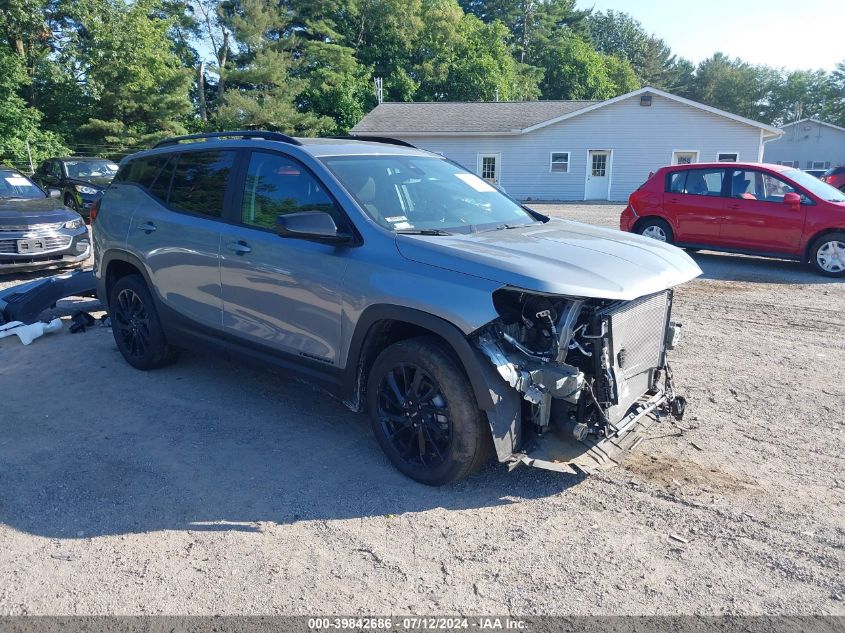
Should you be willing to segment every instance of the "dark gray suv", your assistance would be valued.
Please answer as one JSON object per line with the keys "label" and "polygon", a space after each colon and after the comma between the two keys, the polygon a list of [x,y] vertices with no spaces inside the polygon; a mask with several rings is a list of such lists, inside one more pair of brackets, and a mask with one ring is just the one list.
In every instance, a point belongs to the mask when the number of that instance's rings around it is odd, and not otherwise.
{"label": "dark gray suv", "polygon": [[701,273],[684,251],[643,237],[546,217],[517,203],[479,177],[439,156],[385,138],[376,143],[347,139],[296,139],[278,134],[249,131],[178,137],[123,160],[116,178],[92,214],[98,293],[110,311],[116,345],[129,364],[146,371],[170,362],[179,348],[214,349],[296,371],[338,395],[352,410],[367,410],[376,438],[393,463],[407,476],[435,486],[465,477],[494,452],[499,461],[571,472],[606,465],[635,444],[656,415],[683,415],[684,401],[674,393],[665,351],[676,343],[680,328],[670,320],[673,287]]}

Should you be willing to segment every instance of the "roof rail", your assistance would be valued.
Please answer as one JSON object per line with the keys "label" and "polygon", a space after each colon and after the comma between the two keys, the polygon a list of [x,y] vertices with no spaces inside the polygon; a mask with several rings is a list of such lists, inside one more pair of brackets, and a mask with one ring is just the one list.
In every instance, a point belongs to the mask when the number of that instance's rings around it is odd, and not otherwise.
{"label": "roof rail", "polygon": [[389,144],[407,147],[417,149],[415,146],[403,140],[390,137],[376,136],[346,135],[332,135],[323,138],[328,138],[344,140],[355,140]]}
{"label": "roof rail", "polygon": [[279,141],[294,145],[302,145],[298,140],[290,136],[276,132],[257,130],[239,130],[232,131],[201,133],[172,137],[164,139],[156,143],[152,148],[156,148],[171,145],[176,145],[182,141],[212,139],[234,137],[240,137],[246,139],[259,138],[259,139]]}

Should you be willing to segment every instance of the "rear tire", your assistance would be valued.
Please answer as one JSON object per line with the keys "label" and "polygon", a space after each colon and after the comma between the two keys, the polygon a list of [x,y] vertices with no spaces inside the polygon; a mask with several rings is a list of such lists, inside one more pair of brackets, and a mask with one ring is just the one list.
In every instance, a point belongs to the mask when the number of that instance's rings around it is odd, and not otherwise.
{"label": "rear tire", "polygon": [[810,251],[810,261],[820,274],[831,277],[845,277],[845,232],[832,232],[822,236],[815,241]]}
{"label": "rear tire", "polygon": [[671,244],[674,240],[673,232],[669,224],[665,221],[659,218],[645,218],[637,225],[636,232],[644,236],[663,242]]}
{"label": "rear tire", "polygon": [[383,350],[373,364],[367,382],[367,407],[373,432],[383,450],[395,467],[408,477],[427,485],[439,486],[460,480],[478,468],[491,457],[492,437],[484,414],[479,410],[469,379],[434,337],[421,337],[398,342]]}
{"label": "rear tire", "polygon": [[158,317],[154,302],[143,278],[138,275],[128,275],[119,279],[111,289],[109,311],[114,339],[120,352],[128,363],[137,369],[146,371],[166,365],[176,358],[176,350],[167,341]]}

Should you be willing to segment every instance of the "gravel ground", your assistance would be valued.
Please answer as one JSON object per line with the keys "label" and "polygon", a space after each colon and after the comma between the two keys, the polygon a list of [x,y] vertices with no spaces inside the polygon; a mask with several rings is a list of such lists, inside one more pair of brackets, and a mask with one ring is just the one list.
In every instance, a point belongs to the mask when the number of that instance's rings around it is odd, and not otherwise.
{"label": "gravel ground", "polygon": [[[136,372],[121,360],[108,330],[98,327],[83,334],[55,333],[24,347],[14,338],[0,340],[0,614],[312,614],[316,613],[707,614],[845,614],[845,482],[842,407],[845,402],[845,287],[794,263],[703,253],[694,255],[705,275],[677,291],[674,316],[684,323],[684,342],[672,355],[678,385],[690,402],[684,429],[660,424],[624,466],[585,479],[523,468],[512,473],[494,465],[458,485],[434,490],[405,479],[388,464],[372,437],[366,420],[297,380],[186,353],[174,366],[151,373]],[[621,207],[613,205],[535,205],[545,212],[615,227]]]}

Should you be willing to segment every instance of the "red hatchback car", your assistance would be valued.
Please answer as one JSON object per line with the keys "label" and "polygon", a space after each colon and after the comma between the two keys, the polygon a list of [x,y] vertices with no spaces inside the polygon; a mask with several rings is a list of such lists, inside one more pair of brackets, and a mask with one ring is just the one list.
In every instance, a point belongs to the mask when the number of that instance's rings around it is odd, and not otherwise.
{"label": "red hatchback car", "polygon": [[723,162],[679,165],[661,168],[630,196],[629,203],[620,218],[621,229],[692,249],[706,249],[799,260],[812,263],[821,274],[838,277],[845,276],[845,194],[805,172],[789,167],[765,164]]}
{"label": "red hatchback car", "polygon": [[839,166],[828,169],[822,176],[821,180],[845,193],[845,166]]}

